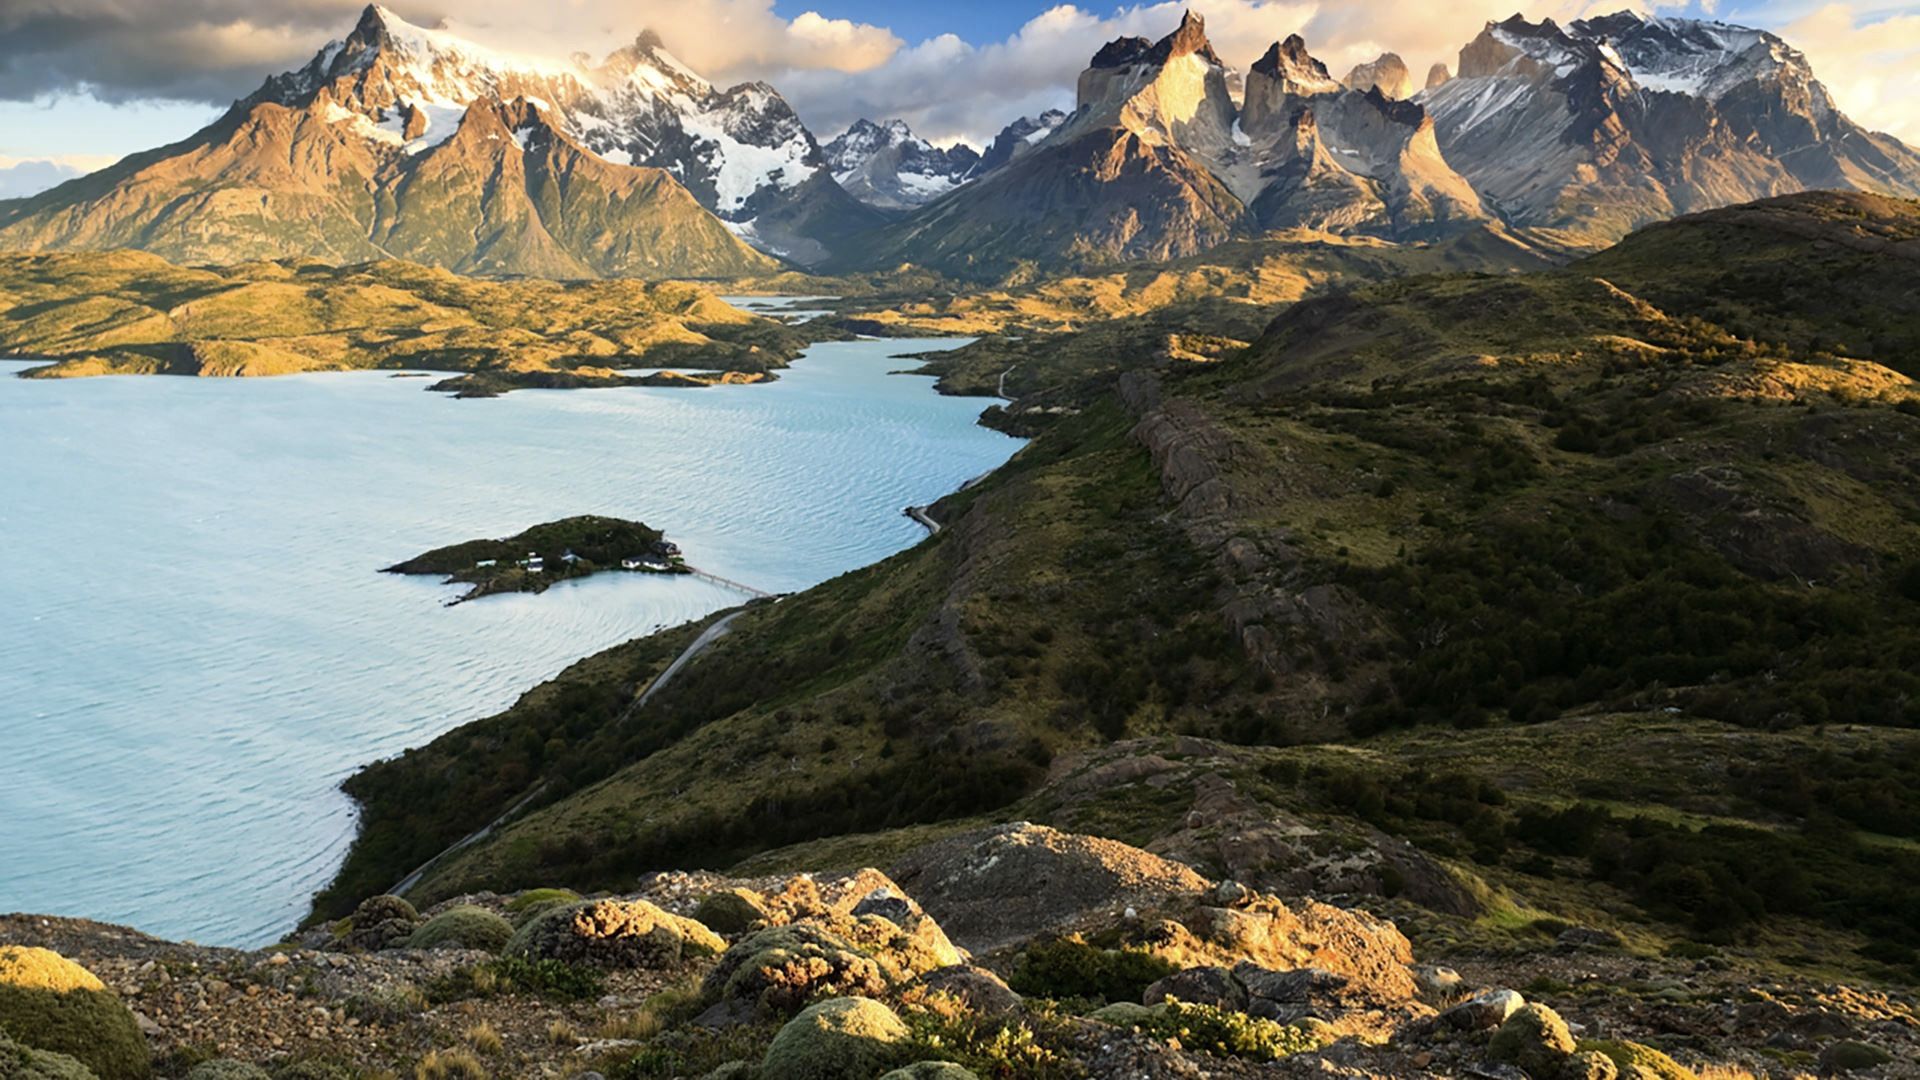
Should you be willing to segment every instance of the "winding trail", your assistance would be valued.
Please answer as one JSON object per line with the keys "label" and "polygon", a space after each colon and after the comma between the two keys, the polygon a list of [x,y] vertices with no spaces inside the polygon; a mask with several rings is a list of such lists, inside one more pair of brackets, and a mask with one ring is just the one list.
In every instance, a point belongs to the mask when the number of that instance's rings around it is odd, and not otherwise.
{"label": "winding trail", "polygon": [[[732,623],[747,610],[743,608],[728,613],[709,626],[652,681],[623,713],[617,723],[625,720],[642,707],[661,690],[690,662],[728,632]],[[449,857],[487,838],[545,791],[547,784],[543,781],[487,825],[451,845],[419,866],[388,891],[391,895],[402,896],[419,882],[425,873]],[[761,596],[768,595],[745,586],[736,586]],[[719,579],[725,584],[738,584]]]}
{"label": "winding trail", "polygon": [[1016,400],[1006,392],[1006,380],[1018,366],[1017,364],[1010,367],[999,375],[997,387],[997,396],[1010,403]]}

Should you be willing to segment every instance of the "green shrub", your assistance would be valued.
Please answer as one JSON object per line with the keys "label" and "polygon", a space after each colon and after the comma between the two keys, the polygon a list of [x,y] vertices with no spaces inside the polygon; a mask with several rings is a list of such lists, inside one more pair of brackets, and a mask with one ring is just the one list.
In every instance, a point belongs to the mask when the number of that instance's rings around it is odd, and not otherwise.
{"label": "green shrub", "polygon": [[693,915],[695,920],[722,934],[742,934],[766,925],[768,911],[754,894],[742,889],[729,889],[708,896],[702,899]]}
{"label": "green shrub", "polygon": [[97,1080],[96,1075],[72,1057],[54,1052],[34,1049],[17,1044],[0,1031],[0,1076],[10,1080]]}
{"label": "green shrub", "polygon": [[406,946],[413,949],[464,948],[498,953],[514,935],[514,928],[505,918],[486,909],[471,905],[462,905],[447,910],[429,919],[407,939]]}
{"label": "green shrub", "polygon": [[1495,1061],[1517,1066],[1533,1076],[1553,1076],[1577,1048],[1574,1040],[1564,1020],[1552,1010],[1540,1004],[1528,1004],[1510,1016],[1495,1032],[1488,1046],[1488,1056]]}
{"label": "green shrub", "polygon": [[142,1080],[151,1074],[150,1051],[130,1011],[91,972],[49,950],[11,946],[0,947],[0,1028],[25,1048],[70,1056],[104,1080]]}
{"label": "green shrub", "polygon": [[964,1012],[948,1015],[939,1012],[915,1010],[905,1016],[912,1038],[897,1060],[911,1062],[952,1062],[980,1077],[1031,1080],[1065,1080],[1083,1075],[1067,1047],[1072,1034],[1066,1024],[1044,1010],[1030,1010],[1022,1016],[982,1017]]}
{"label": "green shrub", "polygon": [[532,960],[521,957],[506,957],[494,962],[490,967],[500,980],[518,990],[562,1001],[582,1001],[598,999],[604,992],[604,977],[598,972],[589,968],[577,967],[558,960]]}
{"label": "green shrub", "polygon": [[1035,942],[1017,957],[1008,985],[1024,996],[1059,999],[1085,999],[1103,1001],[1139,1001],[1148,985],[1177,971],[1177,965],[1142,951],[1099,948],[1074,935]]}
{"label": "green shrub", "polygon": [[1300,1026],[1284,1025],[1277,1022],[1214,1006],[1170,1000],[1137,1025],[1147,1033],[1163,1039],[1178,1039],[1182,1047],[1224,1057],[1234,1057],[1260,1061],[1270,1061],[1316,1049],[1326,1041],[1319,1032]]}

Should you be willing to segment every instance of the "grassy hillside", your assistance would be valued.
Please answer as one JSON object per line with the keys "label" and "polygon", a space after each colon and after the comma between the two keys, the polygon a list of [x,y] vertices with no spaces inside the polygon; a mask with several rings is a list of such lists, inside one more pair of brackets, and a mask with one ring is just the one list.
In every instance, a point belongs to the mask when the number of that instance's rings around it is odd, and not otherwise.
{"label": "grassy hillside", "polygon": [[[1659,939],[1910,969],[1920,913],[1899,881],[1914,874],[1913,706],[1920,678],[1920,392],[1890,363],[1920,314],[1889,299],[1870,359],[1850,347],[1847,306],[1784,303],[1766,290],[1787,279],[1808,296],[1868,283],[1888,297],[1920,295],[1913,203],[1851,198],[1855,244],[1831,240],[1835,202],[1807,197],[1704,215],[1641,234],[1592,262],[1525,275],[1457,273],[1407,278],[1312,298],[1285,309],[1247,346],[1194,359],[1126,357],[996,476],[935,508],[947,528],[911,552],[741,617],[730,634],[641,710],[630,703],[696,631],[687,627],[588,659],[514,708],[354,778],[368,831],[318,910],[337,914],[534,790],[533,810],[433,870],[421,896],[537,884],[612,887],[653,866],[722,864],[787,844],[857,862],[887,849],[889,829],[1014,813],[1242,862],[1249,880],[1278,885],[1314,859],[1371,867],[1352,886],[1449,915],[1447,934],[1525,936],[1549,916],[1604,922]],[[1216,761],[1173,785],[1142,780],[1191,757]],[[1284,814],[1308,816],[1320,847],[1286,840]],[[1220,839],[1250,832],[1271,838],[1243,850]]]}
{"label": "grassy hillside", "polygon": [[57,360],[29,374],[43,378],[113,374],[272,375],[315,370],[410,367],[470,374],[445,386],[468,392],[496,392],[524,385],[620,384],[620,367],[672,365],[757,376],[785,365],[806,343],[795,330],[732,308],[701,287],[674,283],[490,281],[393,260],[343,268],[305,261],[260,262],[222,269],[182,267],[139,252],[0,255],[0,353]]}

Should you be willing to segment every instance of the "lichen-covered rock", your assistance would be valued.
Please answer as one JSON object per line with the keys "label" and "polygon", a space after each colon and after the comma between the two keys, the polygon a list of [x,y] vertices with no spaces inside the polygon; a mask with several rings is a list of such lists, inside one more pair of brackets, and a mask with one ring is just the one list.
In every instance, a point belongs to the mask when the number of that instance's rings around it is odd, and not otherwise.
{"label": "lichen-covered rock", "polygon": [[719,933],[729,935],[746,933],[770,925],[769,908],[761,894],[742,888],[732,888],[711,894],[702,899],[693,914],[693,918]]}
{"label": "lichen-covered rock", "polygon": [[905,1023],[887,1006],[865,997],[844,997],[823,1001],[807,1008],[781,1028],[770,1045],[762,1066],[762,1075],[787,1080],[864,1080],[882,1073],[895,1058],[896,1048],[910,1037]]}
{"label": "lichen-covered rock", "polygon": [[228,1059],[220,1059],[203,1063],[194,1067],[186,1076],[186,1080],[273,1080],[267,1071],[249,1063]]}
{"label": "lichen-covered rock", "polygon": [[349,921],[349,928],[339,943],[347,948],[369,951],[378,951],[403,945],[419,926],[422,919],[414,906],[403,898],[390,895],[379,895],[364,900],[355,910]]}
{"label": "lichen-covered rock", "polygon": [[73,1058],[63,1054],[23,1046],[10,1039],[4,1031],[0,1031],[0,1078],[7,1080],[98,1080],[97,1075]]}
{"label": "lichen-covered rock", "polygon": [[1163,978],[1148,986],[1142,999],[1145,1004],[1152,1005],[1170,998],[1192,1004],[1203,1004],[1245,1012],[1248,1004],[1248,991],[1227,968],[1216,966],[1203,966],[1183,970]]}
{"label": "lichen-covered rock", "polygon": [[912,981],[902,993],[910,1000],[921,999],[928,995],[942,995],[954,1001],[975,1017],[991,1017],[1004,1015],[1019,1008],[1022,999],[993,971],[970,965],[953,965],[926,972]]}
{"label": "lichen-covered rock", "polygon": [[879,1080],[978,1080],[977,1074],[958,1064],[944,1061],[924,1061],[884,1074]]}
{"label": "lichen-covered rock", "polygon": [[1376,1005],[1392,1005],[1416,999],[1419,993],[1410,969],[1413,959],[1411,943],[1391,922],[1362,911],[1347,910],[1310,900],[1287,902],[1268,896],[1258,896],[1234,908],[1202,908],[1184,923],[1203,944],[1197,955],[1178,955],[1185,950],[1173,947],[1161,951],[1166,958],[1187,966],[1209,963],[1246,961],[1271,970],[1315,968],[1345,977],[1352,997]]}
{"label": "lichen-covered rock", "polygon": [[71,1057],[104,1080],[142,1080],[150,1074],[150,1052],[130,1010],[88,970],[47,949],[0,946],[0,1029],[22,1047]]}
{"label": "lichen-covered rock", "polygon": [[1143,1025],[1163,1014],[1165,1010],[1165,1004],[1149,1006],[1123,1001],[1109,1004],[1089,1014],[1088,1018],[1099,1022],[1122,1027],[1129,1027]]}
{"label": "lichen-covered rock", "polygon": [[407,948],[422,949],[459,948],[498,953],[514,936],[514,926],[503,917],[487,909],[472,905],[460,905],[439,913],[426,920],[406,941]]}
{"label": "lichen-covered rock", "polygon": [[743,1003],[764,1014],[789,1015],[816,998],[827,995],[877,995],[885,992],[890,984],[879,963],[853,942],[829,930],[809,923],[760,930],[733,944],[703,980],[702,995],[710,1002]]}
{"label": "lichen-covered rock", "polygon": [[1524,1006],[1505,1021],[1496,1031],[1488,1046],[1488,1056],[1495,1061],[1515,1066],[1538,1078],[1554,1078],[1578,1048],[1564,1020],[1551,1009],[1536,1003]]}
{"label": "lichen-covered rock", "polygon": [[589,901],[548,911],[517,930],[504,951],[509,955],[558,960],[572,964],[621,969],[672,967],[689,958],[716,954],[727,948],[725,940],[695,920],[670,913],[646,901],[606,900]]}
{"label": "lichen-covered rock", "polygon": [[1490,1030],[1498,1027],[1527,1004],[1518,992],[1508,989],[1497,989],[1485,993],[1442,1012],[1439,1017],[1440,1022],[1455,1030],[1468,1031]]}
{"label": "lichen-covered rock", "polygon": [[908,852],[888,872],[906,893],[916,898],[956,943],[977,953],[1018,944],[1045,932],[1076,929],[1086,918],[1131,906],[1142,909],[1212,891],[1208,881],[1190,868],[1119,842],[1025,823],[1018,823],[952,837]]}

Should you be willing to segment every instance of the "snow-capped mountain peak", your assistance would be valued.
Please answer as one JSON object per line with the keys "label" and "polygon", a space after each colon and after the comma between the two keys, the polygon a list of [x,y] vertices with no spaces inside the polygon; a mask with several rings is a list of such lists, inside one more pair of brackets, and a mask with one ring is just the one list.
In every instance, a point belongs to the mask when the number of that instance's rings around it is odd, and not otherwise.
{"label": "snow-capped mountain peak", "polygon": [[823,147],[823,155],[837,182],[858,200],[886,209],[907,209],[928,203],[954,189],[974,174],[980,161],[980,153],[962,143],[942,149],[915,135],[905,121],[896,119],[878,123],[862,118]]}

